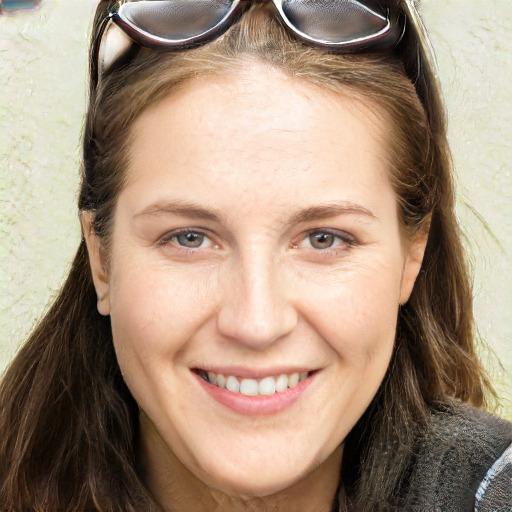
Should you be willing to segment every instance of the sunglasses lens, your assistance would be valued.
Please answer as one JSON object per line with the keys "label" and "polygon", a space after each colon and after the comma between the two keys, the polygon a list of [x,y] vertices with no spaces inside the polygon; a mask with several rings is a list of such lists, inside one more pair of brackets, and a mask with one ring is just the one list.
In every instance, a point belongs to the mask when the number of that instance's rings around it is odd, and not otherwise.
{"label": "sunglasses lens", "polygon": [[186,40],[200,35],[215,27],[230,12],[233,0],[142,0],[124,3],[119,11],[120,16],[127,22],[135,28],[161,38],[171,41],[177,41]]}
{"label": "sunglasses lens", "polygon": [[346,43],[369,38],[385,29],[387,25],[386,12],[375,8],[371,8],[356,0],[283,0],[282,5],[283,12],[293,26],[314,40],[330,43]]}

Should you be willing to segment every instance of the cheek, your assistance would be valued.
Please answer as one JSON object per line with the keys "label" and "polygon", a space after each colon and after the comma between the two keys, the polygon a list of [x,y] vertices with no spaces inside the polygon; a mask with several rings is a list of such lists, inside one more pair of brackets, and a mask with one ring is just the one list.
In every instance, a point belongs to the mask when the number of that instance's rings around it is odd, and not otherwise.
{"label": "cheek", "polygon": [[203,279],[197,269],[189,274],[181,268],[179,272],[171,267],[163,268],[149,265],[132,264],[128,261],[117,265],[112,275],[111,300],[111,320],[114,343],[120,365],[150,373],[154,364],[166,364],[179,358],[180,352],[195,331],[209,319],[211,307],[211,287],[205,285],[208,279]]}
{"label": "cheek", "polygon": [[310,288],[307,295],[308,305],[302,309],[308,312],[308,320],[341,358],[342,360],[358,366],[366,365],[369,360],[390,354],[395,337],[401,278],[401,266],[397,258],[373,261],[369,258],[363,263],[354,264],[350,269],[334,273],[327,279],[322,279],[322,283]]}

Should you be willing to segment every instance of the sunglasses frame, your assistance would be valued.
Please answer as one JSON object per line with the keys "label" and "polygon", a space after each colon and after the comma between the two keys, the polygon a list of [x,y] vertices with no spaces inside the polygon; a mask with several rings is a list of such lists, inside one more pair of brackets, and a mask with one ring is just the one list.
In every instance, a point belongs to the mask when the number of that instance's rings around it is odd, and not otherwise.
{"label": "sunglasses frame", "polygon": [[205,43],[217,37],[231,25],[230,21],[237,15],[240,16],[245,9],[251,4],[251,0],[233,0],[232,4],[229,10],[219,22],[212,28],[196,36],[192,36],[184,39],[169,40],[149,33],[141,29],[136,27],[123,15],[127,5],[134,2],[129,1],[121,5],[118,11],[114,12],[109,15],[109,19],[116,25],[122,29],[133,41],[143,46],[151,48],[162,48],[175,49],[192,47],[202,43]]}
{"label": "sunglasses frame", "polygon": [[[109,15],[110,20],[122,29],[129,37],[142,46],[158,48],[184,48],[207,42],[221,34],[230,26],[253,4],[260,0],[233,0],[230,8],[221,20],[215,25],[203,33],[183,39],[167,39],[147,32],[140,28],[133,25],[124,13],[128,5],[139,2],[126,2],[120,6],[119,10],[114,12]],[[300,39],[318,46],[335,49],[342,49],[346,51],[351,48],[359,48],[363,45],[371,45],[373,41],[378,41],[380,46],[385,41],[392,39],[396,40],[397,34],[389,34],[392,28],[390,9],[387,8],[386,16],[374,11],[365,5],[376,17],[386,21],[386,26],[376,33],[348,41],[333,42],[313,37],[302,31],[292,23],[284,11],[283,6],[284,0],[267,0],[273,4],[281,19],[289,30]],[[356,4],[361,3],[357,0],[352,0]]]}
{"label": "sunglasses frame", "polygon": [[[398,0],[396,8],[387,8],[387,25],[376,34],[346,42],[331,42],[315,38],[304,33],[292,24],[284,12],[282,6],[284,0],[268,0],[274,7],[287,30],[304,43],[326,49],[335,53],[348,53],[367,52],[377,48],[387,49],[395,47],[409,77],[416,87],[419,97],[427,109],[437,108],[427,104],[439,100],[437,107],[444,108],[435,55],[425,27],[413,0]],[[118,10],[110,13],[104,20],[94,45],[91,66],[91,77],[93,90],[99,85],[103,74],[110,70],[113,64],[135,43],[141,46],[156,49],[185,49],[206,43],[218,37],[237,21],[253,3],[260,3],[265,0],[233,0],[231,7],[224,17],[212,28],[196,36],[192,36],[185,39],[170,40],[148,33],[130,23],[123,13],[130,1],[123,3]],[[116,49],[107,57],[107,39],[116,41],[110,45]],[[383,16],[375,11],[375,16]]]}

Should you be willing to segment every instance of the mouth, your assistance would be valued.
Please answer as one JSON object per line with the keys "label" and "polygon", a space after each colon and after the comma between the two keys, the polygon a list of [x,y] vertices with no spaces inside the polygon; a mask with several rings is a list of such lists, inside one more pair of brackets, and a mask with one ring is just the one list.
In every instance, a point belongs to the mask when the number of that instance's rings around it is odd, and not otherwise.
{"label": "mouth", "polygon": [[220,389],[224,389],[232,393],[247,396],[270,396],[279,394],[296,387],[314,373],[310,371],[299,372],[295,372],[287,374],[271,375],[260,378],[244,378],[233,375],[226,375],[200,369],[195,369],[194,372],[205,381]]}

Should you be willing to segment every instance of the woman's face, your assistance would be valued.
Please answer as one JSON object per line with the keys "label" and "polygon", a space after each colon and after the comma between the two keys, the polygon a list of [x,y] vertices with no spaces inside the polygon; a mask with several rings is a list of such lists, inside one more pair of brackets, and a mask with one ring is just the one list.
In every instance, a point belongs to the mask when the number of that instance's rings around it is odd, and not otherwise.
{"label": "woman's face", "polygon": [[233,493],[262,496],[284,489],[321,468],[338,449],[375,394],[385,374],[393,348],[399,303],[407,301],[422,260],[423,244],[403,241],[399,227],[396,198],[388,180],[386,146],[381,136],[387,129],[368,109],[356,101],[289,78],[279,72],[255,64],[238,73],[195,80],[143,114],[135,123],[127,179],[115,209],[110,257],[107,263],[91,234],[88,239],[100,313],[111,315],[114,344],[124,379],[151,426],[142,435],[157,435],[188,470],[209,486]]}

